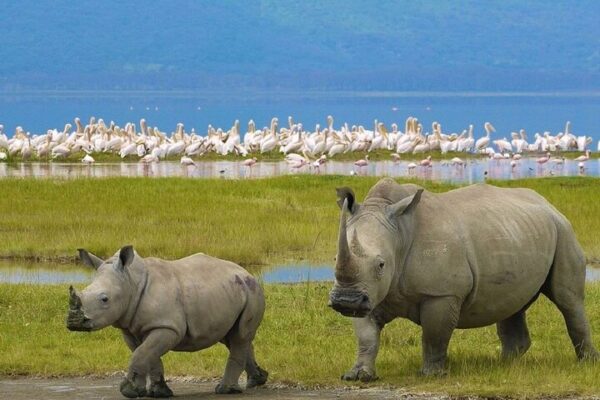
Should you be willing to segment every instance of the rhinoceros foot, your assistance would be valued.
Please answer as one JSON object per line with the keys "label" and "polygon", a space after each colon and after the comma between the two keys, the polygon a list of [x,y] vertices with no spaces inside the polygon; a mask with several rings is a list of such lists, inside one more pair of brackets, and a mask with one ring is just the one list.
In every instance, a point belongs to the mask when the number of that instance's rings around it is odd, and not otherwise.
{"label": "rhinoceros foot", "polygon": [[147,396],[153,398],[165,398],[172,397],[173,393],[164,380],[156,383],[152,383],[148,392]]}
{"label": "rhinoceros foot", "polygon": [[378,379],[374,371],[370,371],[363,366],[358,367],[354,367],[343,375],[341,377],[342,380],[351,381],[360,381],[365,383],[374,381]]}
{"label": "rhinoceros foot", "polygon": [[247,385],[246,387],[247,389],[252,388],[256,386],[264,385],[267,381],[269,375],[267,371],[259,367],[257,367],[258,371],[258,373],[249,377],[247,381]]}
{"label": "rhinoceros foot", "polygon": [[237,394],[242,393],[242,390],[238,384],[228,385],[224,385],[223,383],[219,383],[216,387],[215,389],[215,393],[218,394]]}
{"label": "rhinoceros foot", "polygon": [[147,392],[145,387],[138,387],[131,379],[125,378],[122,382],[120,386],[120,391],[122,395],[128,398],[132,398],[145,397]]}
{"label": "rhinoceros foot", "polygon": [[432,363],[428,365],[425,365],[421,370],[422,375],[426,376],[435,377],[442,377],[447,375],[447,371],[445,367],[445,363],[441,362],[439,363]]}

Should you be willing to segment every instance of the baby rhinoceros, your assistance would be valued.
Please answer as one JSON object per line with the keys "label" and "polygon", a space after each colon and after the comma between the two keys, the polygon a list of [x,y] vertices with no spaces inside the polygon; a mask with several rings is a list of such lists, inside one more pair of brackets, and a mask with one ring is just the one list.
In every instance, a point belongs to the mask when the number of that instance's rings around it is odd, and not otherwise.
{"label": "baby rhinoceros", "polygon": [[140,257],[131,246],[125,246],[112,257],[105,261],[83,249],[79,250],[80,260],[96,269],[97,273],[92,283],[79,293],[70,287],[70,306],[67,322],[68,329],[74,331],[95,331],[111,325],[121,329],[125,341],[132,352],[128,373],[120,386],[121,393],[128,398],[145,397],[171,397],[173,393],[165,382],[161,357],[170,350],[191,352],[207,348],[219,342],[226,345],[230,352],[223,379],[216,387],[216,394],[241,393],[238,381],[243,369],[248,374],[247,388],[265,384],[268,373],[259,367],[255,360],[252,342],[264,314],[265,304],[263,291],[253,276],[236,264],[199,253],[176,261]]}

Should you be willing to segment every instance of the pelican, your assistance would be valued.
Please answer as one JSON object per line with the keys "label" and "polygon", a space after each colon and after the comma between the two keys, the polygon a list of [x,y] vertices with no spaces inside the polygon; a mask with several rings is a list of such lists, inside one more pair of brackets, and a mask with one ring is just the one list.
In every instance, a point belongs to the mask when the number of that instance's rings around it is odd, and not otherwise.
{"label": "pelican", "polygon": [[585,154],[578,157],[573,160],[575,161],[579,161],[581,162],[588,161],[590,157],[590,149],[586,150]]}
{"label": "pelican", "polygon": [[480,151],[486,148],[488,145],[490,141],[490,134],[491,132],[495,132],[495,129],[491,123],[487,122],[484,123],[484,128],[486,132],[486,136],[481,138],[476,141],[475,145],[476,151]]}
{"label": "pelican", "polygon": [[187,156],[182,156],[180,160],[180,164],[186,166],[191,166],[191,165],[195,166],[196,164],[193,159]]}
{"label": "pelican", "polygon": [[89,154],[86,154],[81,161],[82,163],[87,164],[91,164],[95,163],[95,159]]}
{"label": "pelican", "polygon": [[451,161],[453,165],[465,166],[465,162],[461,159],[457,157],[454,157]]}

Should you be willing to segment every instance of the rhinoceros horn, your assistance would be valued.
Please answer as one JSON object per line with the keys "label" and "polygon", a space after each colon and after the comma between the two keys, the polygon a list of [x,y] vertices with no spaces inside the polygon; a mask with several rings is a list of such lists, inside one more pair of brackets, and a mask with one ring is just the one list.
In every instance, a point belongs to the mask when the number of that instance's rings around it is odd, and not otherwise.
{"label": "rhinoceros horn", "polygon": [[355,277],[354,271],[350,262],[351,258],[351,254],[347,238],[346,215],[348,211],[348,201],[346,198],[343,203],[340,219],[340,223],[338,243],[338,251],[336,263],[336,279],[344,281],[350,281]]}
{"label": "rhinoceros horn", "polygon": [[76,293],[72,285],[69,288],[69,295],[70,293],[69,302],[69,308],[72,310],[77,310],[81,309],[82,305],[81,299],[80,298]]}

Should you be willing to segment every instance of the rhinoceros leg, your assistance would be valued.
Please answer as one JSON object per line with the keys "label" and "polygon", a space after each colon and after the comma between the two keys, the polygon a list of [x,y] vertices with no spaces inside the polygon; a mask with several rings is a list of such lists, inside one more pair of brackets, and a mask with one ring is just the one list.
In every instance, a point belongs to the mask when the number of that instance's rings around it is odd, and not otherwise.
{"label": "rhinoceros leg", "polygon": [[585,314],[584,303],[586,266],[585,256],[579,245],[575,241],[571,226],[559,226],[557,245],[551,272],[541,291],[558,307],[564,318],[568,332],[577,356],[579,360],[591,359],[596,360],[600,359],[599,354],[592,344],[589,323]]}
{"label": "rhinoceros leg", "polygon": [[232,394],[241,393],[242,391],[238,383],[240,375],[245,368],[249,350],[251,343],[249,340],[242,340],[234,336],[233,338],[228,338],[226,344],[229,350],[229,355],[222,380],[215,389],[216,394]]}
{"label": "rhinoceros leg", "polygon": [[377,379],[375,368],[375,361],[378,353],[380,341],[380,335],[381,329],[371,316],[361,318],[354,318],[353,322],[355,334],[358,342],[357,359],[355,365],[340,378],[344,380],[354,381],[359,380],[365,382],[373,381]]}
{"label": "rhinoceros leg", "polygon": [[596,360],[600,359],[599,355],[592,343],[589,323],[585,313],[583,301],[583,295],[578,295],[563,288],[547,293],[546,295],[555,303],[561,312],[564,318],[570,338],[574,347],[578,359],[582,360],[589,359]]}
{"label": "rhinoceros leg", "polygon": [[146,378],[151,371],[153,367],[160,363],[160,357],[173,348],[179,341],[177,334],[172,329],[157,329],[150,332],[143,342],[135,348],[131,359],[127,376],[121,384],[120,389],[121,393],[126,397],[130,398],[143,397],[147,395],[146,386]]}
{"label": "rhinoceros leg", "polygon": [[506,359],[514,358],[524,354],[529,348],[531,344],[528,328],[527,327],[525,311],[520,311],[507,319],[497,323],[497,332],[502,344],[502,357]]}
{"label": "rhinoceros leg", "polygon": [[252,343],[250,344],[246,364],[245,370],[247,374],[247,389],[265,384],[268,378],[268,372],[260,367],[257,363],[255,359],[254,351]]}
{"label": "rhinoceros leg", "polygon": [[422,373],[425,375],[441,375],[445,374],[445,370],[447,357],[447,350],[450,339],[458,321],[460,310],[460,305],[458,299],[454,297],[431,298],[420,305],[420,323],[422,327],[423,363]]}

